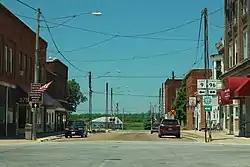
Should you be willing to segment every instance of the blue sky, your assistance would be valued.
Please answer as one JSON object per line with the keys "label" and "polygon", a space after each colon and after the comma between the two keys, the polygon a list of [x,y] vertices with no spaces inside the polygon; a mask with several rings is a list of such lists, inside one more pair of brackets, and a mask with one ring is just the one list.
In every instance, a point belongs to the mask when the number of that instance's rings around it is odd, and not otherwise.
{"label": "blue sky", "polygon": [[[125,108],[125,112],[144,112],[148,110],[150,102],[157,104],[158,97],[142,97],[126,96],[127,93],[153,96],[157,96],[162,83],[171,75],[171,70],[175,71],[176,76],[182,76],[192,65],[196,56],[196,49],[199,24],[199,20],[191,24],[166,32],[144,37],[174,39],[192,39],[190,40],[159,40],[117,37],[105,43],[73,52],[63,52],[89,46],[112,37],[112,36],[89,32],[77,29],[68,28],[63,26],[51,28],[51,31],[59,49],[67,59],[84,72],[79,71],[70,65],[59,54],[52,52],[56,50],[46,28],[41,28],[41,36],[49,42],[48,52],[47,56],[56,57],[65,62],[69,68],[69,76],[72,77],[76,76],[76,80],[80,83],[83,92],[88,92],[88,84],[87,71],[92,71],[93,78],[103,75],[108,72],[113,76],[163,76],[160,78],[105,78],[93,79],[92,84],[93,91],[101,92],[105,92],[105,82],[108,81],[110,86],[114,88],[114,92],[126,95],[114,95],[114,103],[119,102],[120,108]],[[223,0],[194,0],[190,1],[182,0],[171,1],[163,0],[154,1],[150,0],[80,0],[63,1],[59,0],[48,1],[40,0],[24,0],[22,1],[36,8],[41,8],[41,11],[47,20],[60,23],[66,20],[53,20],[54,18],[88,12],[101,11],[103,15],[99,17],[91,15],[81,15],[64,24],[76,27],[118,35],[125,35],[129,36],[134,35],[155,32],[169,28],[175,27],[183,23],[199,18],[202,8],[207,7],[209,12],[222,8],[221,10],[209,16],[209,50],[210,54],[215,53],[215,43],[218,42],[223,35],[223,28],[224,23],[223,14]],[[35,12],[14,0],[2,0],[2,3],[15,14],[36,18]],[[93,94],[93,112],[105,112],[105,94]],[[33,29],[37,26],[35,20],[19,17],[23,21]],[[79,113],[88,113],[88,103],[83,103],[78,108]],[[189,48],[193,48],[192,50],[163,56],[155,56],[158,54],[173,52]],[[195,67],[199,68],[203,67],[203,62],[199,62]],[[102,61],[108,59],[117,60],[112,62]],[[127,58],[135,58],[123,61],[118,60]],[[86,61],[98,60],[95,62],[86,62]],[[203,51],[201,47],[199,57]],[[137,58],[147,56],[150,58]],[[52,23],[48,26],[54,26]],[[203,39],[203,30],[201,38]],[[41,26],[45,26],[43,22]]]}

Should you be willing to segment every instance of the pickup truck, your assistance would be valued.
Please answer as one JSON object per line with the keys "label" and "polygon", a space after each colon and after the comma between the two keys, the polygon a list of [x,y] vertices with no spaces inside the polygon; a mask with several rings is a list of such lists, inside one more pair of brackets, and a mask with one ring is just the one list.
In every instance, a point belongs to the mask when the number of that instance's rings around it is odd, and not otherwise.
{"label": "pickup truck", "polygon": [[161,121],[161,123],[159,127],[158,137],[161,138],[164,136],[176,136],[176,138],[180,138],[180,126],[177,120],[175,119],[165,119]]}

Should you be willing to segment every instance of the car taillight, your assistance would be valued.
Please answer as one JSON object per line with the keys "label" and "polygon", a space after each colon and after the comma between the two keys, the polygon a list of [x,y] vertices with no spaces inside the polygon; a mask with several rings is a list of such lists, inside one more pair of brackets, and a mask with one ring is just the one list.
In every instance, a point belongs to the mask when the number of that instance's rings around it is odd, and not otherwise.
{"label": "car taillight", "polygon": [[78,130],[83,130],[83,128],[78,128]]}
{"label": "car taillight", "polygon": [[69,128],[65,128],[65,130],[69,130]]}

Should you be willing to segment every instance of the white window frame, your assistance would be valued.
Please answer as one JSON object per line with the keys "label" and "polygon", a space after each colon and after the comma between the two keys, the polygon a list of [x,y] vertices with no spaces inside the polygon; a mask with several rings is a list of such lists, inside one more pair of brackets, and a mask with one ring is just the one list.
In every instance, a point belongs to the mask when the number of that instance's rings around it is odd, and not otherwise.
{"label": "white window frame", "polygon": [[238,37],[236,37],[235,40],[234,47],[235,47],[234,51],[235,49],[234,56],[233,66],[238,64],[238,59],[237,50],[238,52],[237,47],[238,41]]}
{"label": "white window frame", "polygon": [[248,58],[248,28],[245,28],[243,31],[243,39],[244,53],[244,59]]}
{"label": "white window frame", "polygon": [[228,56],[229,54],[228,65],[230,69],[233,65],[233,46],[231,42],[229,45],[229,51]]}
{"label": "white window frame", "polygon": [[27,61],[27,55],[25,53],[23,56],[23,71],[26,71],[27,65],[26,67]]}
{"label": "white window frame", "polygon": [[8,46],[5,45],[4,58],[5,56],[5,72],[8,72]]}
{"label": "white window frame", "polygon": [[9,72],[12,73],[13,71],[13,53],[12,48],[9,48]]}

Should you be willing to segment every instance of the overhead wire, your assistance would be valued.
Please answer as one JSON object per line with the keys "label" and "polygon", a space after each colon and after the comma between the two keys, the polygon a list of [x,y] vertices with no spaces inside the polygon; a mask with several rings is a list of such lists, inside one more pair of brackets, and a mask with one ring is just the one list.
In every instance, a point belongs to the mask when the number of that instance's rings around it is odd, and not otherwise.
{"label": "overhead wire", "polygon": [[[83,28],[79,27],[72,26],[70,25],[62,24],[61,26],[74,29],[80,30],[88,32],[95,33],[103,35],[114,36],[128,38],[141,38],[143,36],[148,36],[162,33],[167,32],[172,30],[177,29],[192,23],[197,21],[201,18],[197,19],[195,19],[181,24],[177,26],[170,28],[168,28],[166,29],[153,32],[146,33],[142,34],[132,35],[123,35],[111,33],[104,32],[93,30]],[[216,10],[208,14],[210,15],[215,13],[221,10],[223,8],[220,8]],[[47,20],[46,22],[49,23],[53,24],[58,25],[59,23],[52,22]],[[27,18],[34,19],[36,18],[27,17]],[[40,20],[43,21],[45,20]]]}
{"label": "overhead wire", "polygon": [[195,48],[192,47],[190,48],[189,48],[173,51],[174,52],[164,53],[158,54],[146,56],[137,56],[125,58],[117,59],[107,59],[91,60],[69,60],[73,62],[75,61],[81,63],[87,63],[104,62],[110,62],[125,61],[136,60],[141,59],[145,59],[159,57],[170,56],[168,55],[176,54],[192,50]]}
{"label": "overhead wire", "polygon": [[[158,96],[150,95],[136,94],[122,93],[113,93],[113,95],[124,96],[128,96],[139,97],[154,98],[158,98]],[[102,92],[98,91],[100,92],[96,91],[93,91],[94,94],[104,95],[107,93],[104,91]]]}
{"label": "overhead wire", "polygon": [[37,9],[24,2],[20,0],[15,0],[18,2],[31,9],[35,11],[37,11]]}
{"label": "overhead wire", "polygon": [[201,33],[202,27],[202,22],[204,13],[202,12],[200,17],[200,21],[198,29],[198,37],[196,38],[198,38],[197,42],[198,40],[196,48],[196,53],[195,60],[187,72],[182,75],[186,75],[197,63],[200,63],[198,62],[202,60],[200,59],[198,60],[200,42]]}
{"label": "overhead wire", "polygon": [[51,38],[53,44],[59,54],[63,57],[65,61],[69,63],[70,65],[76,69],[81,72],[87,72],[85,71],[84,71],[77,67],[68,60],[60,51],[57,45],[53,36],[49,27],[43,14],[41,12],[41,16],[42,16],[44,20],[48,31]]}
{"label": "overhead wire", "polygon": [[[93,77],[92,79],[107,78],[116,78],[131,79],[158,79],[169,78],[172,76],[129,76],[113,75],[101,75],[95,78]],[[83,76],[85,75],[80,75],[82,76],[73,76],[68,78],[82,78],[87,77],[87,75]],[[178,78],[182,78],[182,76],[178,76],[180,77],[176,77]]]}

